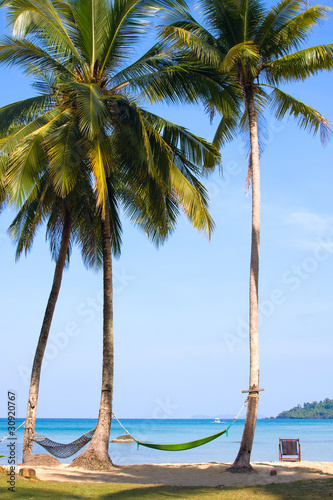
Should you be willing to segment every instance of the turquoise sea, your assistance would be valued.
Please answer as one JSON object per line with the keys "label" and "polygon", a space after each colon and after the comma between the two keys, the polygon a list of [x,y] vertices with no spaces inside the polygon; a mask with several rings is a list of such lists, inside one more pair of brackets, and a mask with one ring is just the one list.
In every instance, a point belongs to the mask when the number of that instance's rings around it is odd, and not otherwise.
{"label": "turquoise sea", "polygon": [[[262,419],[257,422],[256,431],[252,455],[252,461],[278,461],[278,446],[279,438],[300,438],[302,459],[312,461],[333,461],[333,420],[284,420]],[[159,451],[142,447],[137,448],[135,443],[110,444],[109,451],[114,464],[180,463],[232,462],[237,454],[243,430],[244,420],[238,420],[231,427],[228,438],[224,435],[205,445],[191,450],[176,452]],[[172,443],[192,441],[218,432],[228,426],[232,420],[223,420],[218,424],[211,420],[183,419],[173,420],[124,419],[120,421],[136,439],[156,443]],[[58,442],[67,443],[76,439],[84,433],[94,428],[97,421],[93,419],[38,419],[36,427],[36,432]],[[21,463],[22,457],[23,427],[16,432],[16,463]],[[0,442],[0,455],[5,455],[0,462],[6,464],[8,456],[8,440]],[[125,433],[117,422],[112,421],[111,439]],[[7,435],[7,419],[0,419],[0,440]],[[34,443],[34,453],[45,453],[44,449],[38,445]],[[62,463],[70,463],[72,458],[62,459]],[[22,423],[23,419],[17,419],[16,427]]]}

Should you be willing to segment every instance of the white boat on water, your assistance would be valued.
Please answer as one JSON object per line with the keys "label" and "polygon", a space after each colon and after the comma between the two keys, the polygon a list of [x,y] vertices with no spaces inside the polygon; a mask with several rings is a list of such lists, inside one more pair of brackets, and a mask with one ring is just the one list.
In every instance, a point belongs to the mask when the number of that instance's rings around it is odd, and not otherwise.
{"label": "white boat on water", "polygon": [[215,418],[215,423],[220,423],[220,419],[219,418]]}

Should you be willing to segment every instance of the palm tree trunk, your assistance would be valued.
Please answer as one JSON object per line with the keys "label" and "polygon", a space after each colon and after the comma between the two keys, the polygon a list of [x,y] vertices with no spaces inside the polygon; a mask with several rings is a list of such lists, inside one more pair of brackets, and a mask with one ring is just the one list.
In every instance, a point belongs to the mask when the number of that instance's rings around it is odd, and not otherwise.
{"label": "palm tree trunk", "polygon": [[40,378],[42,363],[51,325],[52,320],[60,288],[68,251],[71,231],[71,218],[69,212],[65,211],[64,221],[63,226],[61,244],[55,270],[53,282],[45,313],[37,346],[33,363],[27,409],[25,429],[23,443],[23,463],[30,461],[32,457],[33,441],[35,430],[36,417]]}
{"label": "palm tree trunk", "polygon": [[77,466],[92,470],[109,470],[112,466],[112,462],[109,456],[108,452],[112,414],[113,379],[114,367],[113,319],[113,297],[112,274],[112,264],[111,241],[109,212],[108,207],[106,210],[105,219],[101,221],[103,248],[103,271],[104,293],[103,318],[103,361],[102,380],[101,399],[97,426],[93,437],[87,448],[76,458],[72,462],[71,466]]}
{"label": "palm tree trunk", "polygon": [[[250,161],[252,173],[252,227],[251,250],[250,277],[249,304],[249,333],[250,355],[250,366],[249,389],[254,390],[259,388],[259,344],[258,321],[258,288],[259,266],[260,228],[260,179],[259,146],[258,137],[257,120],[252,85],[245,87],[245,96],[247,105],[250,131],[250,138],[251,146]],[[259,399],[259,392],[250,392],[244,429],[240,449],[233,465],[229,470],[232,472],[247,472],[253,470],[250,464],[250,460],[256,424]]]}

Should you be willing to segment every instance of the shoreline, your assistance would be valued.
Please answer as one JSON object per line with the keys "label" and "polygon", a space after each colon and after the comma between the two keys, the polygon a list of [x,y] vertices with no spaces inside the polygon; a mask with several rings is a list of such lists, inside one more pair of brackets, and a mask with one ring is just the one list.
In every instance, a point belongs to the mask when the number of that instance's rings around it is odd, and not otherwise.
{"label": "shoreline", "polygon": [[[115,465],[111,471],[90,471],[80,468],[76,468],[63,464],[57,467],[37,466],[18,466],[18,470],[24,468],[33,468],[36,472],[36,477],[42,481],[75,482],[104,483],[123,483],[191,487],[243,486],[241,487],[305,480],[333,478],[333,462],[318,462],[302,461],[300,462],[252,462],[255,472],[235,474],[225,471],[232,463],[167,464],[123,465]],[[277,474],[271,475],[272,470]]]}

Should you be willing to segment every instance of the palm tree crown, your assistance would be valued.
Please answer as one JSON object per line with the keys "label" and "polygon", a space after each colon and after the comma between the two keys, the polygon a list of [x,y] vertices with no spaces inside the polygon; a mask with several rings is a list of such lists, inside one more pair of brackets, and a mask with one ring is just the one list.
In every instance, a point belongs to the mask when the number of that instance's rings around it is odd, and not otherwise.
{"label": "palm tree crown", "polygon": [[[172,23],[161,31],[164,41],[170,41],[191,57],[205,65],[216,68],[215,80],[224,79],[226,71],[233,77],[240,87],[239,100],[246,104],[246,89],[252,88],[257,116],[269,105],[278,120],[289,114],[297,119],[301,128],[306,128],[316,133],[319,129],[323,142],[330,132],[329,122],[317,111],[278,88],[280,84],[302,81],[320,71],[332,69],[333,44],[316,46],[300,50],[301,44],[305,42],[319,22],[327,16],[329,8],[318,5],[306,8],[301,0],[284,0],[268,10],[261,0],[198,0],[197,3],[201,10],[207,28],[201,25],[185,10],[178,8],[173,17]],[[216,101],[206,100],[209,112],[220,111],[224,115],[216,132],[214,143],[219,146],[232,139],[240,125],[248,130],[247,112],[240,106],[228,116]]]}
{"label": "palm tree crown", "polygon": [[195,178],[202,166],[212,167],[217,159],[217,152],[208,142],[139,107],[129,92],[135,85],[135,76],[141,77],[138,87],[142,86],[142,75],[154,74],[156,67],[169,64],[155,48],[130,66],[124,67],[131,55],[129,49],[143,31],[147,15],[165,2],[92,0],[83,2],[66,1],[60,4],[47,0],[2,2],[8,9],[8,16],[13,26],[14,37],[4,37],[0,44],[0,62],[18,65],[35,78],[35,86],[41,95],[1,108],[2,150],[11,156],[8,178],[12,197],[22,202],[39,183],[39,173],[47,155],[50,175],[56,194],[64,196],[74,187],[83,160],[91,171],[97,195],[97,202],[105,216],[106,199],[116,213],[116,197],[107,181],[121,165],[123,183],[135,181],[147,183],[149,178],[161,195],[167,195],[175,209],[180,205],[195,226],[210,232],[213,225],[207,210],[207,198],[204,188]]}

